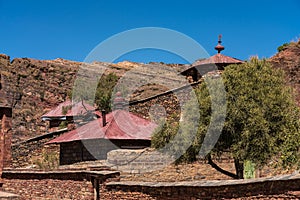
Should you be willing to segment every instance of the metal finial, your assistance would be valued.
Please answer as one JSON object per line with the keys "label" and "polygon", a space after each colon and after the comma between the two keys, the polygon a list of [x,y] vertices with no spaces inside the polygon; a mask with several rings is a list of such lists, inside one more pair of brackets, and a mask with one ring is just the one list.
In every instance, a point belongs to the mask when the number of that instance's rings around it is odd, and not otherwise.
{"label": "metal finial", "polygon": [[223,42],[221,41],[222,37],[221,33],[218,37],[218,44],[215,48],[218,52],[219,53],[223,50],[226,48],[220,44]]}

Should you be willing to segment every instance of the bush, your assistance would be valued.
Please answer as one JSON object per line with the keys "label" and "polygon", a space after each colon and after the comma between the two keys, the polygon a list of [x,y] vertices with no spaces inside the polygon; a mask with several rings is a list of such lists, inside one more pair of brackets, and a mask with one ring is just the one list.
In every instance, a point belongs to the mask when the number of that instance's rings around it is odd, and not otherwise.
{"label": "bush", "polygon": [[59,154],[58,156],[57,152],[48,151],[44,149],[43,149],[41,158],[38,159],[33,162],[39,169],[48,170],[54,169],[58,167],[59,165]]}
{"label": "bush", "polygon": [[279,52],[280,52],[286,49],[290,44],[291,43],[284,43],[284,44],[278,47],[277,50]]}

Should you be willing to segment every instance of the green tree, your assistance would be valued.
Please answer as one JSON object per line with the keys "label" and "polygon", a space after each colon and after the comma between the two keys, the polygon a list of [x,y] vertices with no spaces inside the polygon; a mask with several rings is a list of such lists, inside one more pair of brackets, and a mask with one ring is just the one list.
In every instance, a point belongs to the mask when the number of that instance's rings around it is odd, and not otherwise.
{"label": "green tree", "polygon": [[95,102],[101,111],[102,109],[106,110],[106,112],[112,111],[111,110],[111,98],[113,90],[118,80],[118,76],[117,76],[113,73],[111,73],[105,76],[102,76],[98,84],[95,96]]}
{"label": "green tree", "polygon": [[[276,157],[281,166],[286,167],[299,163],[299,148],[300,140],[299,111],[294,99],[290,88],[286,85],[283,72],[278,69],[273,69],[266,60],[259,60],[253,57],[249,62],[239,65],[228,66],[222,75],[226,91],[227,111],[226,119],[221,136],[213,151],[220,154],[226,150],[230,151],[234,159],[236,170],[236,174],[226,173],[235,178],[243,178],[243,171],[244,161],[248,160],[260,167],[266,165],[270,159]],[[204,135],[209,122],[206,118],[211,116],[210,104],[211,105],[209,93],[205,83],[199,86],[196,90],[200,103],[201,111],[199,135]],[[208,154],[208,162],[215,168],[220,170],[212,160],[210,154]]]}
{"label": "green tree", "polygon": [[[190,102],[187,106],[188,113],[183,113],[183,119],[190,125],[193,115],[191,115],[193,108],[199,108],[200,115],[198,130],[193,142],[188,150],[179,160],[191,162],[195,160],[198,153],[205,152],[208,162],[212,167],[225,174],[233,178],[243,178],[244,162],[249,161],[257,167],[261,167],[265,165],[272,159],[277,161],[278,166],[289,167],[299,163],[300,126],[299,121],[299,110],[295,103],[291,89],[286,85],[283,71],[277,69],[273,69],[266,60],[259,60],[253,57],[250,61],[240,65],[233,65],[226,67],[222,75],[222,79],[214,76],[207,77],[205,82],[199,85],[195,90],[198,100]],[[236,170],[236,173],[225,171],[213,162],[212,155],[221,155],[225,152],[229,152],[233,158]],[[171,141],[174,134],[179,134],[169,125],[165,125],[159,132],[154,135],[154,147],[159,147],[163,145],[158,143],[167,143]],[[217,132],[221,133],[216,145],[208,143],[205,146],[203,142],[212,140]],[[212,109],[212,102],[216,106]],[[222,93],[226,96],[222,99]],[[226,119],[222,123],[222,117]],[[213,121],[214,126],[210,126]],[[226,93],[221,91],[225,89]],[[213,145],[212,152],[210,150]]]}

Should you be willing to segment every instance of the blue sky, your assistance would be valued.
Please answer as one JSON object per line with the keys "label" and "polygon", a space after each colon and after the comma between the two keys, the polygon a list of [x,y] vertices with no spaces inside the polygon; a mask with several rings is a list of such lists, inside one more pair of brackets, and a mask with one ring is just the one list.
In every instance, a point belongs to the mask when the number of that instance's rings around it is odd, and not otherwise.
{"label": "blue sky", "polygon": [[[123,0],[117,1],[113,0],[59,1],[55,0],[49,1],[28,0],[20,1],[0,0],[0,52],[11,56],[11,58],[22,57],[41,59],[50,59],[61,58],[79,61],[83,61],[90,51],[101,42],[117,33],[131,29],[143,27],[161,27],[176,30],[189,36],[201,44],[211,55],[215,53],[214,47],[217,43],[217,37],[221,32],[223,36],[224,54],[244,60],[254,55],[261,57],[269,57],[275,54],[277,47],[286,42],[290,42],[300,37],[300,0],[275,1],[265,0],[240,1],[213,1],[187,0],[183,1],[155,0]],[[178,56],[166,52],[148,49],[132,52],[121,57],[116,61],[128,60],[140,62],[159,61],[170,63],[186,62]]]}

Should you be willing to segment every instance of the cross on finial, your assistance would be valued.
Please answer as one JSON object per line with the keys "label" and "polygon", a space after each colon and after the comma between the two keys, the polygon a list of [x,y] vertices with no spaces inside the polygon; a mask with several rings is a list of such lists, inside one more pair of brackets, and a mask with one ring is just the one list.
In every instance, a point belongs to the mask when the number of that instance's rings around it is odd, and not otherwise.
{"label": "cross on finial", "polygon": [[220,33],[218,37],[218,42],[221,43],[222,41],[221,42],[222,36]]}

